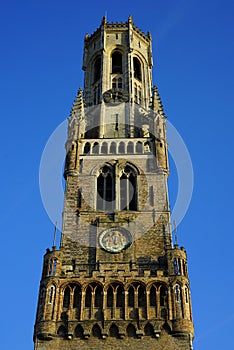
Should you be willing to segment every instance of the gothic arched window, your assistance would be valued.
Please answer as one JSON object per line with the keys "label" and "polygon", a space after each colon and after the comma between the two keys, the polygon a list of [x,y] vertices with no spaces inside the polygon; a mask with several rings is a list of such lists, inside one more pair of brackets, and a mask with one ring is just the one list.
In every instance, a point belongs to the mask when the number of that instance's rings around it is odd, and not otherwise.
{"label": "gothic arched window", "polygon": [[113,202],[115,198],[114,179],[113,172],[113,168],[109,166],[104,166],[104,167],[100,169],[98,178],[97,179],[97,210],[112,210],[113,208]]}
{"label": "gothic arched window", "polygon": [[168,294],[167,289],[163,284],[160,289],[160,306],[167,306],[167,296]]}
{"label": "gothic arched window", "polygon": [[146,305],[146,294],[145,287],[141,285],[140,285],[138,289],[138,307],[145,307]]}
{"label": "gothic arched window", "polygon": [[133,286],[130,286],[129,290],[128,291],[128,306],[130,307],[134,307],[134,299],[135,291]]}
{"label": "gothic arched window", "polygon": [[94,65],[94,83],[98,81],[99,79],[100,81],[101,73],[101,57],[98,57],[95,62]]}
{"label": "gothic arched window", "polygon": [[81,290],[80,286],[76,286],[74,290],[73,301],[73,308],[80,308],[81,304]]}
{"label": "gothic arched window", "polygon": [[67,286],[64,292],[63,307],[65,308],[69,308],[70,304],[70,288]]}
{"label": "gothic arched window", "polygon": [[92,293],[91,287],[89,285],[86,290],[85,299],[85,307],[91,307]]}
{"label": "gothic arched window", "polygon": [[113,290],[112,286],[110,286],[107,291],[107,307],[113,307]]}
{"label": "gothic arched window", "polygon": [[123,307],[124,305],[124,290],[123,286],[119,285],[120,286],[117,286],[116,304],[116,307]]}
{"label": "gothic arched window", "polygon": [[127,332],[127,336],[130,337],[136,338],[136,330],[133,324],[129,324],[126,330]]}
{"label": "gothic arched window", "polygon": [[150,306],[156,306],[156,289],[154,285],[150,288]]}
{"label": "gothic arched window", "polygon": [[141,65],[139,60],[137,60],[139,59],[135,57],[133,58],[134,74],[134,78],[136,78],[141,81],[142,80],[141,73]]}
{"label": "gothic arched window", "polygon": [[95,295],[94,306],[98,308],[102,308],[102,297],[103,295],[101,286],[98,285],[95,289]]}
{"label": "gothic arched window", "polygon": [[112,73],[122,73],[122,54],[120,52],[116,51],[112,54]]}
{"label": "gothic arched window", "polygon": [[120,209],[123,210],[137,210],[136,191],[137,181],[136,174],[131,167],[127,165],[124,169],[120,178]]}

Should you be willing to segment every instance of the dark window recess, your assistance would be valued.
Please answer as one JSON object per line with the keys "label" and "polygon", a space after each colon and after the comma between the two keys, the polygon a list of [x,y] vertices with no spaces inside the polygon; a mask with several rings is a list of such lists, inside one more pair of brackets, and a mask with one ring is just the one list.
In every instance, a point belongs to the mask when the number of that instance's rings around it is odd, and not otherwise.
{"label": "dark window recess", "polygon": [[130,307],[134,307],[134,289],[131,285],[128,291],[128,306]]}
{"label": "dark window recess", "polygon": [[154,286],[152,286],[150,290],[150,306],[156,306],[156,290]]}
{"label": "dark window recess", "polygon": [[114,52],[112,55],[112,73],[122,73],[122,54],[118,52]]}
{"label": "dark window recess", "polygon": [[98,57],[95,62],[94,65],[94,83],[98,81],[99,79],[100,81],[101,73],[101,57]]}
{"label": "dark window recess", "polygon": [[142,80],[141,73],[141,65],[139,60],[135,57],[133,58],[134,74],[134,78],[136,78],[141,81]]}
{"label": "dark window recess", "polygon": [[113,291],[112,287],[109,287],[107,293],[107,307],[113,307]]}
{"label": "dark window recess", "polygon": [[124,307],[124,290],[122,286],[118,286],[117,290],[117,294],[116,305],[118,307]]}
{"label": "dark window recess", "polygon": [[63,306],[65,308],[69,308],[70,304],[70,288],[68,287],[67,286],[64,293]]}
{"label": "dark window recess", "polygon": [[85,307],[91,307],[92,293],[91,288],[89,285],[87,289],[86,288],[85,303]]}

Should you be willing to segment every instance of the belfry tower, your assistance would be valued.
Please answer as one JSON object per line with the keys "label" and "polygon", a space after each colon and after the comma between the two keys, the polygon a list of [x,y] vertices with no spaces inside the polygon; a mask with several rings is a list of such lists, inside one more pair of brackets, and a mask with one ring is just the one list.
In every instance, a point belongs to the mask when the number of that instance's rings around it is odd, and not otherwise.
{"label": "belfry tower", "polygon": [[104,17],[100,26],[92,35],[86,35],[84,43],[83,69],[85,73],[84,90],[79,89],[68,122],[68,136],[66,144],[66,160],[64,174],[66,181],[61,242],[59,249],[54,246],[45,252],[34,334],[35,350],[123,349],[192,350],[193,326],[186,253],[184,248],[172,243],[170,224],[170,211],[167,188],[168,164],[166,133],[166,119],[157,88],[152,86],[152,50],[150,33],[145,34],[134,25],[131,17],[124,23],[108,23]]}

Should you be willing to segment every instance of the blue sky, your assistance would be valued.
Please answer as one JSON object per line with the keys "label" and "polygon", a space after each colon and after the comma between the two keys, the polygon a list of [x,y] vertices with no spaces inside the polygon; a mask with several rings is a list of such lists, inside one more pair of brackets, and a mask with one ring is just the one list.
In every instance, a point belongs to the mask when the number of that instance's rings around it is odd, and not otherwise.
{"label": "blue sky", "polygon": [[[53,226],[48,217],[41,201],[38,181],[40,158],[47,140],[56,127],[68,116],[78,88],[83,85],[82,61],[84,36],[86,32],[91,33],[99,26],[101,19],[106,12],[109,21],[126,21],[131,13],[136,25],[145,32],[150,31],[153,39],[154,73],[154,83],[158,86],[168,119],[176,127],[186,144],[193,162],[195,183],[192,201],[186,216],[178,228],[179,244],[185,246],[188,254],[195,328],[194,350],[234,348],[233,327],[234,316],[233,231],[233,143],[234,121],[233,114],[234,72],[234,28],[233,24],[234,4],[231,0],[166,0],[150,0],[143,5],[143,1],[97,1],[81,2],[73,0],[12,1],[1,2],[0,8],[1,62],[0,66],[1,154],[1,274],[1,325],[0,346],[2,350],[28,350],[33,348],[32,337],[39,283],[41,275],[42,257],[46,248],[52,245],[53,235]],[[176,193],[177,175],[172,161],[169,185],[173,203]]]}

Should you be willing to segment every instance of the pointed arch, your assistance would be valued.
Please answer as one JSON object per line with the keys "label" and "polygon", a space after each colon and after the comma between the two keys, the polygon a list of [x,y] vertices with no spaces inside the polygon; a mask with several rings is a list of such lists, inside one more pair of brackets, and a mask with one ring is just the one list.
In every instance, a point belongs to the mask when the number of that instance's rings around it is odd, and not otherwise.
{"label": "pointed arch", "polygon": [[63,306],[65,308],[69,308],[70,304],[70,288],[71,287],[67,286],[64,291]]}
{"label": "pointed arch", "polygon": [[113,307],[113,287],[111,286],[110,285],[107,291],[107,307]]}
{"label": "pointed arch", "polygon": [[134,325],[133,324],[129,324],[127,327],[126,332],[127,332],[127,336],[129,337],[136,338],[136,329]]}
{"label": "pointed arch", "polygon": [[103,154],[107,154],[108,152],[108,146],[107,142],[103,142],[101,148],[101,153]]}
{"label": "pointed arch", "polygon": [[164,285],[163,284],[160,288],[160,306],[166,306],[167,308],[168,302],[168,290],[166,286]]}
{"label": "pointed arch", "polygon": [[89,142],[86,142],[84,148],[84,154],[86,154],[90,153],[90,150],[91,146]]}
{"label": "pointed arch", "polygon": [[120,177],[120,209],[123,210],[137,210],[137,175],[135,171],[128,163],[122,171],[122,173]]}
{"label": "pointed arch", "polygon": [[95,142],[92,147],[92,154],[99,154],[99,143],[97,142]]}
{"label": "pointed arch", "polygon": [[77,327],[75,329],[75,337],[77,338],[84,339],[84,330],[82,326],[81,325],[77,325]]}
{"label": "pointed arch", "polygon": [[103,302],[103,291],[101,286],[99,285],[98,284],[95,288],[95,293],[94,306],[98,308],[102,308]]}
{"label": "pointed arch", "polygon": [[64,326],[60,326],[57,331],[58,338],[59,337],[65,339],[67,335],[67,331],[65,327]]}
{"label": "pointed arch", "polygon": [[98,81],[99,79],[100,81],[101,73],[101,56],[98,56],[95,61],[94,64],[94,83]]}
{"label": "pointed arch", "polygon": [[122,73],[122,54],[118,51],[114,51],[112,54],[112,73]]}
{"label": "pointed arch", "polygon": [[127,153],[129,154],[133,154],[134,152],[134,143],[131,141],[129,141],[127,145]]}
{"label": "pointed arch", "polygon": [[109,336],[115,338],[117,338],[118,340],[119,336],[119,331],[118,327],[114,324],[113,323],[109,329]]}
{"label": "pointed arch", "polygon": [[95,324],[92,329],[92,335],[97,338],[100,339],[102,338],[102,334],[100,326],[97,324]]}
{"label": "pointed arch", "polygon": [[138,288],[138,307],[146,307],[146,291],[145,287],[141,284]]}
{"label": "pointed arch", "polygon": [[91,286],[89,286],[86,288],[85,299],[85,307],[91,307],[92,295],[92,291]]}
{"label": "pointed arch", "polygon": [[145,326],[144,328],[144,332],[145,336],[155,337],[154,336],[154,329],[151,323],[148,322]]}
{"label": "pointed arch", "polygon": [[81,299],[82,293],[81,288],[78,284],[77,286],[75,286],[73,294],[73,308],[80,308],[81,306]]}
{"label": "pointed arch", "polygon": [[143,147],[142,142],[138,141],[136,144],[136,153],[142,153],[143,149]]}
{"label": "pointed arch", "polygon": [[138,58],[136,57],[134,57],[133,60],[134,74],[134,78],[137,78],[140,82],[142,79],[141,68],[141,64]]}
{"label": "pointed arch", "polygon": [[114,174],[113,167],[108,165],[104,165],[99,171],[99,174],[97,178],[97,205],[96,203],[97,210],[101,210],[105,211],[106,210],[108,211],[113,209],[114,205],[115,193],[114,178]]}
{"label": "pointed arch", "polygon": [[124,307],[124,302],[125,298],[124,287],[121,285],[119,285],[115,288],[117,289],[116,300],[116,307]]}
{"label": "pointed arch", "polygon": [[150,289],[150,306],[156,307],[154,306],[156,306],[156,289],[155,285],[152,285]]}
{"label": "pointed arch", "polygon": [[110,153],[112,154],[116,154],[116,143],[115,142],[111,142],[110,149]]}
{"label": "pointed arch", "polygon": [[124,154],[125,152],[125,144],[122,140],[119,144],[118,149],[118,153],[120,154]]}

